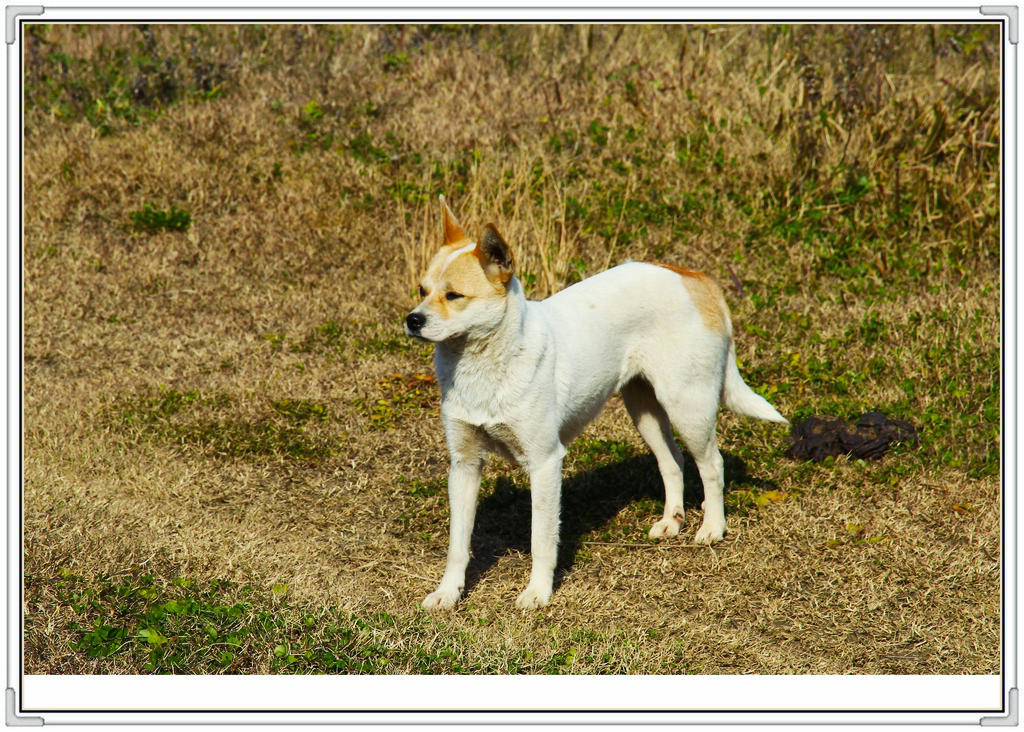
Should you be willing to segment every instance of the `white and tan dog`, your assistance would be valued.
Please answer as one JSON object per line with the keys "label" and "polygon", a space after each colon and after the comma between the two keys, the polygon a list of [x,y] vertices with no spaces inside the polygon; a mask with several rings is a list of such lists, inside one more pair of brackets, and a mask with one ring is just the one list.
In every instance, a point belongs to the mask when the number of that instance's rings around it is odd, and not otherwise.
{"label": "white and tan dog", "polygon": [[424,607],[451,607],[463,591],[484,457],[490,452],[518,461],[530,475],[532,499],[532,568],[529,583],[515,603],[522,608],[541,607],[550,601],[557,552],[562,465],[567,446],[618,391],[638,430],[656,457],[665,488],[664,515],[648,532],[654,538],[676,536],[684,521],[682,456],[673,436],[673,426],[694,458],[705,490],[704,520],[695,537],[696,543],[718,542],[725,533],[723,462],[716,443],[716,417],[721,404],[738,414],[779,422],[787,422],[770,404],[746,386],[737,368],[728,309],[719,287],[704,274],[665,265],[630,262],[586,279],[542,301],[527,301],[513,270],[513,254],[494,226],[487,224],[479,243],[469,240],[441,197],[445,243],[428,266],[420,285],[421,302],[405,319],[406,334],[436,344],[435,369],[442,391],[442,417],[451,459],[449,479],[450,537],[446,569],[437,589],[423,600]]}

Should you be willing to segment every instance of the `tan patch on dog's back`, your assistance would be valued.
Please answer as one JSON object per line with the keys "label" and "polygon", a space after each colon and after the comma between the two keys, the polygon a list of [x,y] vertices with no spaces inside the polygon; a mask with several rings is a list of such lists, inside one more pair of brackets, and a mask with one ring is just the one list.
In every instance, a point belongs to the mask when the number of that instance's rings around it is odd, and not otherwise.
{"label": "tan patch on dog's back", "polygon": [[679,275],[701,317],[702,321],[709,330],[727,335],[730,330],[729,326],[728,309],[721,289],[715,281],[703,273],[666,264],[652,263],[657,266],[667,269]]}

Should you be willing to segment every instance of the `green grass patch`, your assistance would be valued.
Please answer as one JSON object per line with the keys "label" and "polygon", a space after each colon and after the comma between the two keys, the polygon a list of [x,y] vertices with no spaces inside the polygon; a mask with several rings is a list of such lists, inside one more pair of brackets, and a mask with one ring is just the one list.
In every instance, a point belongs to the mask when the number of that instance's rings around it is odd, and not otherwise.
{"label": "green grass patch", "polygon": [[26,76],[25,109],[42,109],[64,123],[86,120],[103,136],[141,125],[155,118],[166,108],[184,101],[197,102],[215,99],[221,96],[233,77],[232,64],[202,41],[209,31],[201,26],[180,26],[173,44],[161,43],[148,25],[136,24],[136,42],[116,46],[100,45],[89,58],[70,53],[63,48],[51,24],[26,24],[31,59]]}
{"label": "green grass patch", "polygon": [[104,419],[130,441],[141,440],[201,450],[215,457],[275,457],[304,460],[328,457],[334,454],[343,435],[309,428],[329,421],[329,411],[326,405],[307,400],[275,399],[267,406],[225,394],[207,395],[195,390],[182,391],[161,386],[123,397],[104,410]]}
{"label": "green grass patch", "polygon": [[[90,580],[65,571],[55,584],[59,605],[71,609],[74,618],[67,626],[75,652],[97,663],[96,671],[144,673],[233,673],[258,668],[270,673],[388,673],[411,670],[422,673],[471,673],[490,669],[464,666],[459,652],[445,641],[430,646],[428,618],[401,621],[385,612],[362,616],[335,609],[312,608],[290,603],[278,585],[264,589],[218,581],[199,582],[181,577],[167,583],[147,574],[122,577],[103,576]],[[401,638],[418,635],[422,645],[409,650]]]}
{"label": "green grass patch", "polygon": [[302,399],[298,400],[286,399],[272,402],[273,408],[293,425],[302,425],[312,420],[325,421],[328,417],[328,410],[326,406],[309,400]]}
{"label": "green grass patch", "polygon": [[629,443],[618,441],[595,439],[578,439],[569,446],[565,464],[572,469],[585,470],[591,470],[604,466],[622,462],[645,452]]}
{"label": "green grass patch", "polygon": [[178,231],[185,231],[190,227],[192,219],[190,213],[173,205],[167,210],[160,209],[146,202],[141,210],[132,211],[129,215],[134,229],[140,232],[154,233],[161,230]]}
{"label": "green grass patch", "polygon": [[[432,346],[415,341],[404,334],[399,320],[393,324],[383,323],[340,323],[333,321],[325,321],[286,345],[291,352],[324,355],[330,358],[372,358],[387,354],[415,354],[421,356],[431,353]],[[266,337],[276,349],[284,346],[289,339],[285,334],[268,334]]]}
{"label": "green grass patch", "polygon": [[391,374],[375,382],[376,394],[369,398],[363,398],[355,401],[354,405],[369,421],[370,426],[375,430],[384,431],[394,429],[407,417],[425,411],[435,411],[440,405],[440,391],[432,374],[419,373],[409,375]]}
{"label": "green grass patch", "polygon": [[[219,674],[253,672],[287,674],[462,674],[577,673],[584,669],[591,673],[623,673],[633,643],[617,631],[598,632],[587,628],[554,629],[536,649],[499,646],[482,648],[470,631],[444,633],[445,619],[425,613],[397,615],[382,611],[362,614],[289,601],[284,584],[263,588],[217,580],[201,581],[179,577],[168,581],[149,574],[83,577],[64,569],[52,582],[59,611],[70,619],[57,631],[66,635],[75,654],[95,673],[127,673],[150,674],[179,673]],[[471,609],[484,628],[496,619]]]}
{"label": "green grass patch", "polygon": [[301,155],[313,149],[326,150],[330,149],[334,141],[334,135],[325,130],[324,109],[315,99],[310,99],[298,112],[297,119],[298,135],[290,141],[291,150],[297,155]]}

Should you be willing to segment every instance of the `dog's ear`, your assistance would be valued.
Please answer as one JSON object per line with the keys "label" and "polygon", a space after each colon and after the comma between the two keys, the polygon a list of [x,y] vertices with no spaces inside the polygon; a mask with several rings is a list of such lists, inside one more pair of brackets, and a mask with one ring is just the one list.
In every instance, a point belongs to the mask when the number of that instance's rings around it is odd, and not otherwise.
{"label": "dog's ear", "polygon": [[447,205],[442,194],[439,198],[441,207],[444,235],[444,241],[446,245],[465,240],[466,236],[457,220]]}
{"label": "dog's ear", "polygon": [[514,259],[510,248],[493,224],[487,224],[482,235],[481,244],[476,250],[486,273],[489,278],[499,280],[502,284],[506,283],[512,275],[514,270]]}

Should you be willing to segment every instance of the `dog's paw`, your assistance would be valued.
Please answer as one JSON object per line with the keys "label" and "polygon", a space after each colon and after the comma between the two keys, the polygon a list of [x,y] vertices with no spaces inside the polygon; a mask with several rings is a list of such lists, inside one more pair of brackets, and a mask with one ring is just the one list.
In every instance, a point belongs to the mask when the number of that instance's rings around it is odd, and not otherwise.
{"label": "dog's paw", "polygon": [[521,609],[535,609],[548,605],[553,591],[549,588],[545,590],[529,586],[519,595],[516,601],[516,606]]}
{"label": "dog's paw", "polygon": [[452,590],[440,589],[440,588],[427,596],[422,602],[422,607],[429,609],[445,609],[453,607],[460,598],[461,593],[458,589]]}
{"label": "dog's paw", "polygon": [[649,538],[654,539],[675,537],[679,534],[680,528],[683,522],[681,518],[664,518],[652,526],[648,534]]}
{"label": "dog's paw", "polygon": [[722,540],[725,533],[725,525],[715,525],[704,522],[695,535],[695,543],[700,544],[707,544],[709,545]]}

